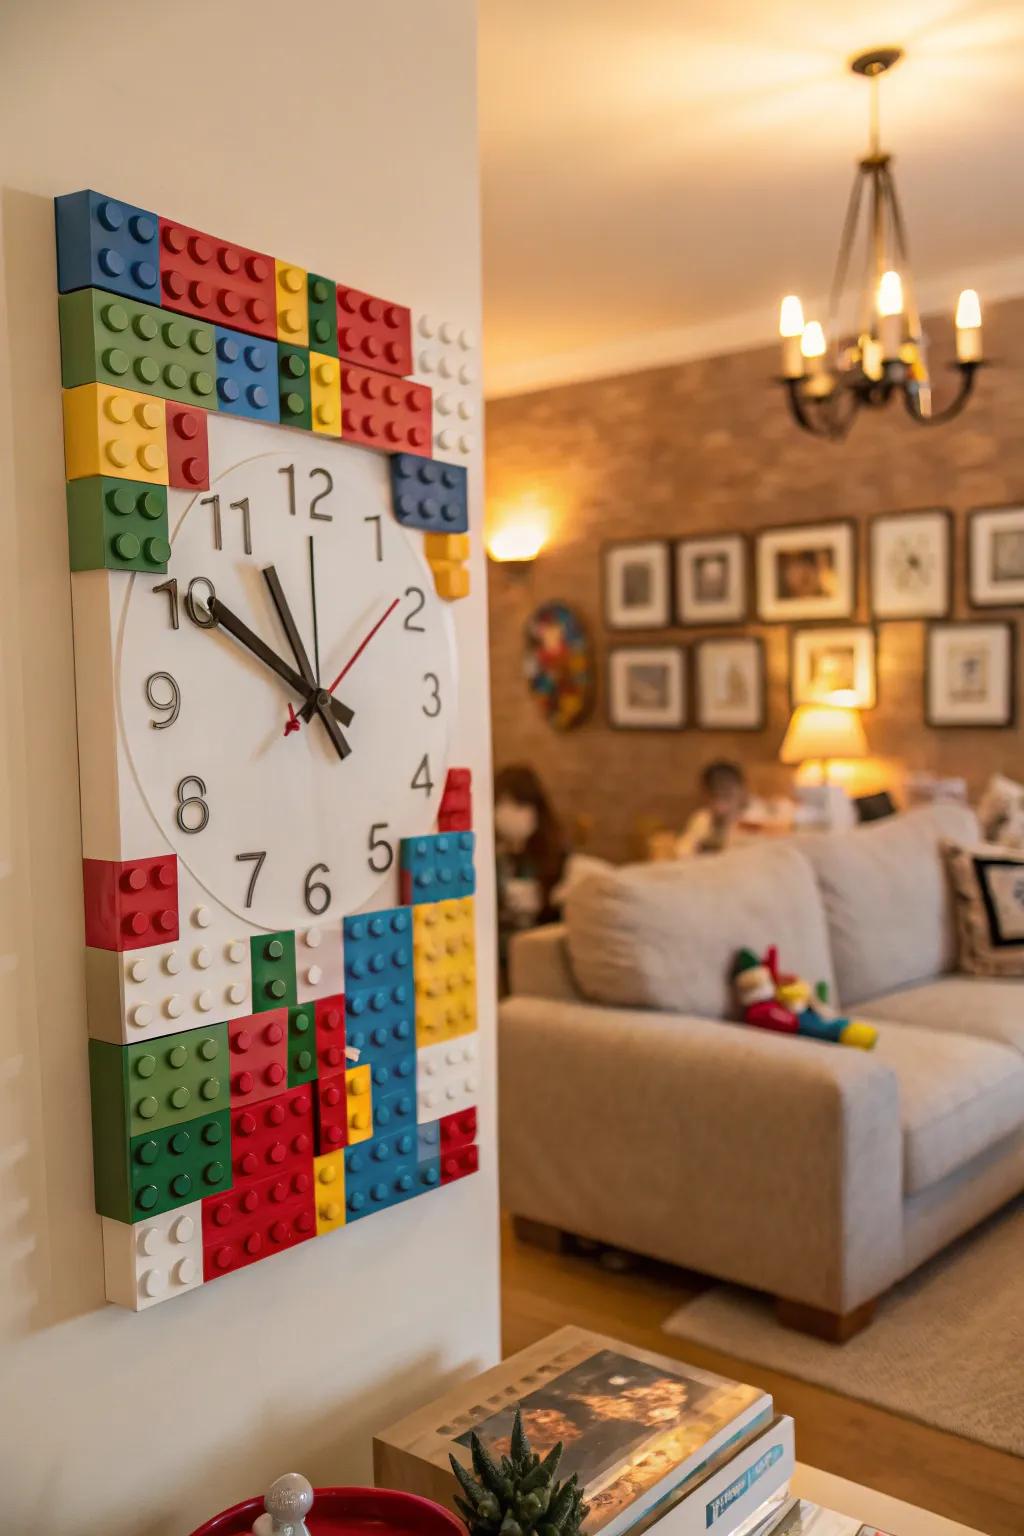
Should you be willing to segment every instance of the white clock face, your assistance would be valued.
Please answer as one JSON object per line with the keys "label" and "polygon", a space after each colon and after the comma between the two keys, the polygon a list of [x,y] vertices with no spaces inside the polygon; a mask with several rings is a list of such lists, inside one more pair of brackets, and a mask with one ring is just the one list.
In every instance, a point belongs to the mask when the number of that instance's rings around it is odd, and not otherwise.
{"label": "white clock face", "polygon": [[[162,836],[203,887],[231,911],[263,930],[280,930],[338,917],[365,904],[397,864],[399,839],[431,829],[443,785],[457,700],[452,625],[422,554],[422,534],[404,530],[392,517],[387,458],[341,442],[210,416],[211,480],[210,491],[169,493],[172,556],[166,578],[133,577],[119,642],[118,667],[122,730],[138,785]],[[303,671],[287,631],[289,616],[316,677],[331,730],[318,712],[298,720],[305,696],[251,649],[253,635],[295,674]]]}

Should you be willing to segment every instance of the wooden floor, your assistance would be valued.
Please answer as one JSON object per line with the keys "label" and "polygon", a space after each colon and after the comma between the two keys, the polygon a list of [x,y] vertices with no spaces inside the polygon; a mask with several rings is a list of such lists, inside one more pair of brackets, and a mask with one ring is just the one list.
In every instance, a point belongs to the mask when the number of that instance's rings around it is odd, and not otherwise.
{"label": "wooden floor", "polygon": [[804,1382],[719,1354],[661,1332],[660,1321],[709,1283],[683,1271],[639,1259],[629,1272],[612,1272],[596,1254],[549,1252],[517,1241],[507,1220],[502,1228],[503,1353],[513,1353],[558,1327],[572,1322],[755,1384],[772,1393],[777,1408],[795,1417],[799,1460],[936,1512],[993,1536],[1021,1536],[1024,1531],[1024,1460],[919,1424]]}

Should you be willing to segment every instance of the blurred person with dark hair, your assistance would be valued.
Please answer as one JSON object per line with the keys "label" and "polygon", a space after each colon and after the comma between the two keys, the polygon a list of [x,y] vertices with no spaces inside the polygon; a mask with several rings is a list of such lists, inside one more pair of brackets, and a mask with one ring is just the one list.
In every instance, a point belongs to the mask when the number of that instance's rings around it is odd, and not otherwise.
{"label": "blurred person with dark hair", "polygon": [[767,802],[751,793],[743,768],[737,762],[721,759],[707,764],[702,771],[700,780],[704,804],[692,814],[676,844],[676,856],[684,857],[697,853],[719,852],[764,833],[789,830],[792,823],[792,809],[787,802]]}
{"label": "blurred person with dark hair", "polygon": [[510,765],[499,771],[495,778],[494,803],[498,908],[499,953],[504,968],[509,937],[516,932],[555,920],[558,914],[551,897],[562,876],[567,850],[561,827],[536,772],[527,765]]}

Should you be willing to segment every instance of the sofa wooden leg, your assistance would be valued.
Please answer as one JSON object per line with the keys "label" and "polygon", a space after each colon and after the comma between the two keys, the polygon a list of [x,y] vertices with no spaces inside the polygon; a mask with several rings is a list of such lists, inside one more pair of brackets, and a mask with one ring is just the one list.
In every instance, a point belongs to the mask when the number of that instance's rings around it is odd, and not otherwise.
{"label": "sofa wooden leg", "polygon": [[553,1226],[514,1214],[512,1218],[513,1231],[517,1240],[556,1253],[570,1252],[572,1242],[571,1235]]}
{"label": "sofa wooden leg", "polygon": [[872,1320],[876,1306],[876,1299],[871,1299],[848,1313],[837,1313],[778,1297],[774,1300],[777,1320],[784,1326],[822,1339],[832,1343],[844,1343],[867,1327]]}

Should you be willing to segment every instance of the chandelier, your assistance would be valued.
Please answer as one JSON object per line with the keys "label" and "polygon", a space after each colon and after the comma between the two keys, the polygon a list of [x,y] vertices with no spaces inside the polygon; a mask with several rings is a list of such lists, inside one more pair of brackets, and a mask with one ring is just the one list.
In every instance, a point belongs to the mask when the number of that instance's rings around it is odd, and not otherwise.
{"label": "chandelier", "polygon": [[[931,374],[908,258],[905,228],[892,170],[892,157],[879,147],[879,79],[904,56],[899,48],[881,48],[856,57],[849,66],[852,72],[868,79],[871,88],[869,152],[858,164],[843,226],[830,292],[826,327],[814,319],[805,324],[800,298],[792,294],[782,300],[779,331],[782,338],[783,378],[792,415],[802,428],[822,438],[844,439],[861,407],[882,408],[899,396],[914,422],[933,426],[957,416],[971,395],[977,370],[983,365],[980,304],[975,290],[961,291],[955,314],[957,387],[951,400],[939,409],[933,404]],[[863,222],[864,271],[854,332],[842,333],[840,311]]]}

